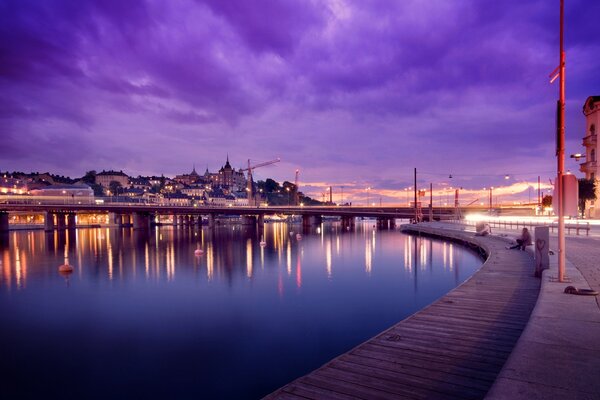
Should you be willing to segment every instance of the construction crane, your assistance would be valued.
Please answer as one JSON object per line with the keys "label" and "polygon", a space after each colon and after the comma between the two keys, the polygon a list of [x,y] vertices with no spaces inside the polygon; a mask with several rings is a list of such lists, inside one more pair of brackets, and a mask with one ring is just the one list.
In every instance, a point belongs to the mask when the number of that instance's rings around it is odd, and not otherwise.
{"label": "construction crane", "polygon": [[297,207],[300,203],[299,188],[299,169],[296,169],[295,174],[295,179],[294,183],[295,187],[295,204]]}
{"label": "construction crane", "polygon": [[247,185],[247,189],[248,201],[249,205],[257,206],[256,201],[253,190],[253,171],[254,169],[270,165],[282,161],[278,157],[277,159],[253,165],[251,165],[251,161],[252,160],[248,159],[248,167],[241,171],[248,171]]}

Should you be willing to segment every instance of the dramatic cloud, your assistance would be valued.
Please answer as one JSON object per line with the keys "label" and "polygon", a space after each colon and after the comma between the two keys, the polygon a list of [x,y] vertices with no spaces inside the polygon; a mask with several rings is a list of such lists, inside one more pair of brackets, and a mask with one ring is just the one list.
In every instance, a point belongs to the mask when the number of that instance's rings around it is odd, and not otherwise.
{"label": "dramatic cloud", "polygon": [[[0,170],[48,170],[79,177],[88,169],[119,168],[131,174],[174,174],[188,171],[193,163],[213,170],[221,166],[227,153],[237,168],[248,159],[267,160],[280,156],[284,162],[256,173],[260,177],[292,180],[295,169],[300,168],[303,182],[321,182],[304,188],[317,194],[331,184],[339,193],[344,184],[358,200],[368,185],[383,198],[391,200],[412,184],[412,168],[418,167],[420,183],[472,188],[502,184],[505,173],[514,177],[510,185],[554,176],[554,110],[558,87],[548,83],[548,75],[558,64],[558,3],[545,1],[479,1],[289,0],[69,1],[3,0],[0,5]],[[566,24],[567,64],[567,152],[580,151],[580,138],[584,136],[581,106],[587,96],[600,94],[600,75],[597,65],[600,43],[593,39],[600,2],[568,1]]]}

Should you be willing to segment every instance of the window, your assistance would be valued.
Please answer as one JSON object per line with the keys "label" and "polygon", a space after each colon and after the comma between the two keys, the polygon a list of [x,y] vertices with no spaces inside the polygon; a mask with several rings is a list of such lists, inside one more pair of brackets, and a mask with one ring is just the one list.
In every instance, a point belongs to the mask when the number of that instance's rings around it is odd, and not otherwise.
{"label": "window", "polygon": [[594,124],[591,124],[590,129],[590,135],[596,135],[596,131],[595,126]]}
{"label": "window", "polygon": [[592,149],[590,155],[590,161],[595,162],[596,160],[596,153],[595,149]]}

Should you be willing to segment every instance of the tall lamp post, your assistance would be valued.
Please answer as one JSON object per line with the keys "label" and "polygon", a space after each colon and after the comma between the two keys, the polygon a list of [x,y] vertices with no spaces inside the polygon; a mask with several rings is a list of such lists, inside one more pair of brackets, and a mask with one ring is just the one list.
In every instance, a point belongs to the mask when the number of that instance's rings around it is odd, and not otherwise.
{"label": "tall lamp post", "polygon": [[[559,82],[559,99],[557,103],[557,129],[556,138],[557,174],[558,220],[558,282],[564,282],[564,273],[566,260],[565,245],[565,225],[564,218],[565,214],[564,205],[564,184],[563,180],[564,170],[565,134],[565,65],[566,59],[564,47],[564,0],[560,0],[560,15],[559,60],[558,72]],[[550,82],[555,81],[555,75]]]}

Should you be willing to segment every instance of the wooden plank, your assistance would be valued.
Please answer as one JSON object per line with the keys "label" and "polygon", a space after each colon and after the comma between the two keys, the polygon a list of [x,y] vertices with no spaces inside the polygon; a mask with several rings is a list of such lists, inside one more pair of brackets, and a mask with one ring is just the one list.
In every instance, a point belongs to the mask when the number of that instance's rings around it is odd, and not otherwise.
{"label": "wooden plank", "polygon": [[442,232],[459,240],[476,241],[487,248],[489,257],[480,270],[463,284],[429,306],[318,369],[275,392],[268,398],[280,398],[279,394],[291,394],[306,398],[359,399],[395,399],[399,398],[430,399],[483,398],[510,354],[527,323],[539,295],[540,281],[532,276],[533,262],[528,253],[504,251],[505,242],[493,237],[470,239],[466,233]]}
{"label": "wooden plank", "polygon": [[428,366],[412,365],[408,363],[399,363],[366,356],[359,353],[354,353],[345,355],[336,361],[354,363],[360,365],[384,370],[401,375],[395,379],[400,381],[406,378],[416,382],[418,378],[421,383],[428,387],[432,384],[441,385],[447,385],[452,388],[454,392],[462,393],[474,389],[479,392],[483,390],[485,392],[489,387],[489,381],[475,381],[466,376],[432,369]]}
{"label": "wooden plank", "polygon": [[418,368],[428,371],[434,371],[462,376],[471,378],[475,381],[479,380],[484,381],[487,385],[495,379],[495,375],[474,366],[470,368],[458,365],[454,362],[447,363],[442,359],[428,360],[415,356],[411,356],[409,353],[405,352],[400,356],[389,350],[381,351],[381,349],[373,349],[365,346],[354,350],[351,355],[357,355],[366,358],[371,358],[390,362],[400,366],[406,366]]}
{"label": "wooden plank", "polygon": [[318,387],[303,383],[294,382],[282,389],[285,393],[289,393],[294,395],[298,395],[308,399],[321,400],[319,399],[342,400],[356,400],[361,398]]}

